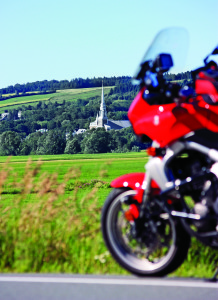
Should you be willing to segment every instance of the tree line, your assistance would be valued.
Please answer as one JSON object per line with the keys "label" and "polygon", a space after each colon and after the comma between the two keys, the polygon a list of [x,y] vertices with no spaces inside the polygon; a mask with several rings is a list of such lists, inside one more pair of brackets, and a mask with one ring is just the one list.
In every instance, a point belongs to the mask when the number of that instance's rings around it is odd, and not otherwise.
{"label": "tree line", "polygon": [[168,72],[164,74],[164,76],[167,81],[182,80],[192,80],[192,73],[191,71],[187,71],[187,72],[175,74],[168,73]]}
{"label": "tree line", "polygon": [[130,77],[126,76],[121,76],[119,77],[103,77],[94,78],[90,79],[90,78],[85,79],[81,78],[76,78],[69,81],[67,80],[60,80],[62,81],[54,80],[49,80],[51,81],[46,80],[23,84],[17,84],[9,86],[5,88],[0,89],[0,95],[7,94],[20,93],[24,93],[36,91],[51,91],[67,89],[89,88],[96,87],[101,87],[102,85],[102,79],[104,83],[104,86],[115,86],[117,82]]}
{"label": "tree line", "polygon": [[9,95],[7,94],[6,96],[2,96],[2,94],[0,94],[0,101],[3,101],[8,99],[20,97],[27,96],[38,95],[42,95],[43,93],[43,95],[47,94],[56,93],[56,90],[49,90],[47,91],[43,90],[45,91],[35,92],[28,92],[28,94],[25,93],[27,92],[18,93],[16,90],[15,94],[9,94]]}
{"label": "tree line", "polygon": [[[113,77],[109,77],[87,78],[85,79],[81,78],[77,78],[70,80],[60,80],[62,81],[54,80],[49,80],[51,81],[46,80],[23,84],[17,84],[9,86],[5,88],[0,89],[0,95],[7,94],[17,94],[22,93],[24,94],[28,92],[39,91],[41,92],[68,89],[87,88],[98,87],[102,87],[102,79],[105,86],[118,86],[120,81],[130,86],[131,82],[131,76],[121,76]],[[192,76],[190,71],[187,72],[175,74],[166,73],[164,76],[168,81],[179,80],[188,80],[188,81],[192,80]]]}
{"label": "tree line", "polygon": [[[88,130],[82,134],[71,134],[67,137],[61,130],[50,130],[45,133],[37,132],[31,133],[23,140],[18,133],[13,131],[6,131],[0,135],[0,156],[33,155],[46,155],[63,154],[94,153],[119,152],[125,152],[134,151],[136,152],[146,147],[146,145],[139,142],[133,133],[131,128],[127,128],[116,131],[114,130],[107,131],[103,128],[99,128]],[[149,138],[146,143],[150,143]]]}

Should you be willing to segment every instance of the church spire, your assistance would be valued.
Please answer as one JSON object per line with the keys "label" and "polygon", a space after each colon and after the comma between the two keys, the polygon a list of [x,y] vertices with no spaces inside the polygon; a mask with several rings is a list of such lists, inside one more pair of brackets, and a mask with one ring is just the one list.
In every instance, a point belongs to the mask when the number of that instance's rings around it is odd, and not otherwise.
{"label": "church spire", "polygon": [[102,118],[106,118],[107,120],[106,104],[105,106],[104,97],[103,83],[103,79],[102,81],[102,92],[101,101],[100,110]]}
{"label": "church spire", "polygon": [[107,123],[108,125],[108,120],[107,116],[106,107],[104,100],[104,96],[103,83],[103,79],[102,81],[102,92],[101,99],[100,110],[96,117],[96,118],[95,122],[90,123],[90,129],[93,128],[104,127]]}

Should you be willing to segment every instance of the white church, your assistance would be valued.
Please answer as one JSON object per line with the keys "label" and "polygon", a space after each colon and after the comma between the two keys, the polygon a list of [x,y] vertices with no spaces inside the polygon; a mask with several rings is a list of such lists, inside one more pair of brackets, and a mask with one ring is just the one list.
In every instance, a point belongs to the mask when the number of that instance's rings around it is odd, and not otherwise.
{"label": "white church", "polygon": [[96,120],[93,122],[91,122],[89,127],[90,129],[95,128],[104,127],[107,131],[112,129],[119,130],[123,128],[126,128],[131,126],[131,123],[127,120],[121,120],[117,121],[113,120],[109,120],[107,117],[106,107],[104,99],[103,82],[102,83],[102,92],[101,99],[100,110],[98,114],[97,112]]}

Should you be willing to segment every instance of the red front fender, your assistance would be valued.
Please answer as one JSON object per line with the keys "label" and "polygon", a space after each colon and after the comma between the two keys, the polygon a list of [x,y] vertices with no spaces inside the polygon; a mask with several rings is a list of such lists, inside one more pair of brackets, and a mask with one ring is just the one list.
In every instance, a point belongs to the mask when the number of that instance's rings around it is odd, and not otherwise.
{"label": "red front fender", "polygon": [[[116,188],[127,187],[136,191],[137,193],[134,198],[140,203],[142,202],[142,199],[145,187],[145,183],[144,185],[146,178],[146,173],[129,173],[131,174],[126,174],[122,176],[117,178],[111,182],[111,187]],[[155,181],[152,180],[151,186],[155,189],[159,189],[159,188]]]}

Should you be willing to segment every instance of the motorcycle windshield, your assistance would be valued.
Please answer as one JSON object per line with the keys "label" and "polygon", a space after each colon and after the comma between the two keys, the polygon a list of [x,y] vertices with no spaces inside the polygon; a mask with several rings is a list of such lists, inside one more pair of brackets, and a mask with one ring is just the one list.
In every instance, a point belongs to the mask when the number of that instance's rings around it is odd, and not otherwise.
{"label": "motorcycle windshield", "polygon": [[177,73],[183,71],[188,50],[189,38],[187,30],[183,28],[177,27],[172,28],[168,28],[161,31],[157,34],[150,46],[143,57],[143,58],[139,67],[137,70],[136,75],[139,73],[141,66],[144,62],[151,60],[154,61],[158,54],[162,53],[166,53],[171,54],[173,61],[173,68],[169,71]]}

